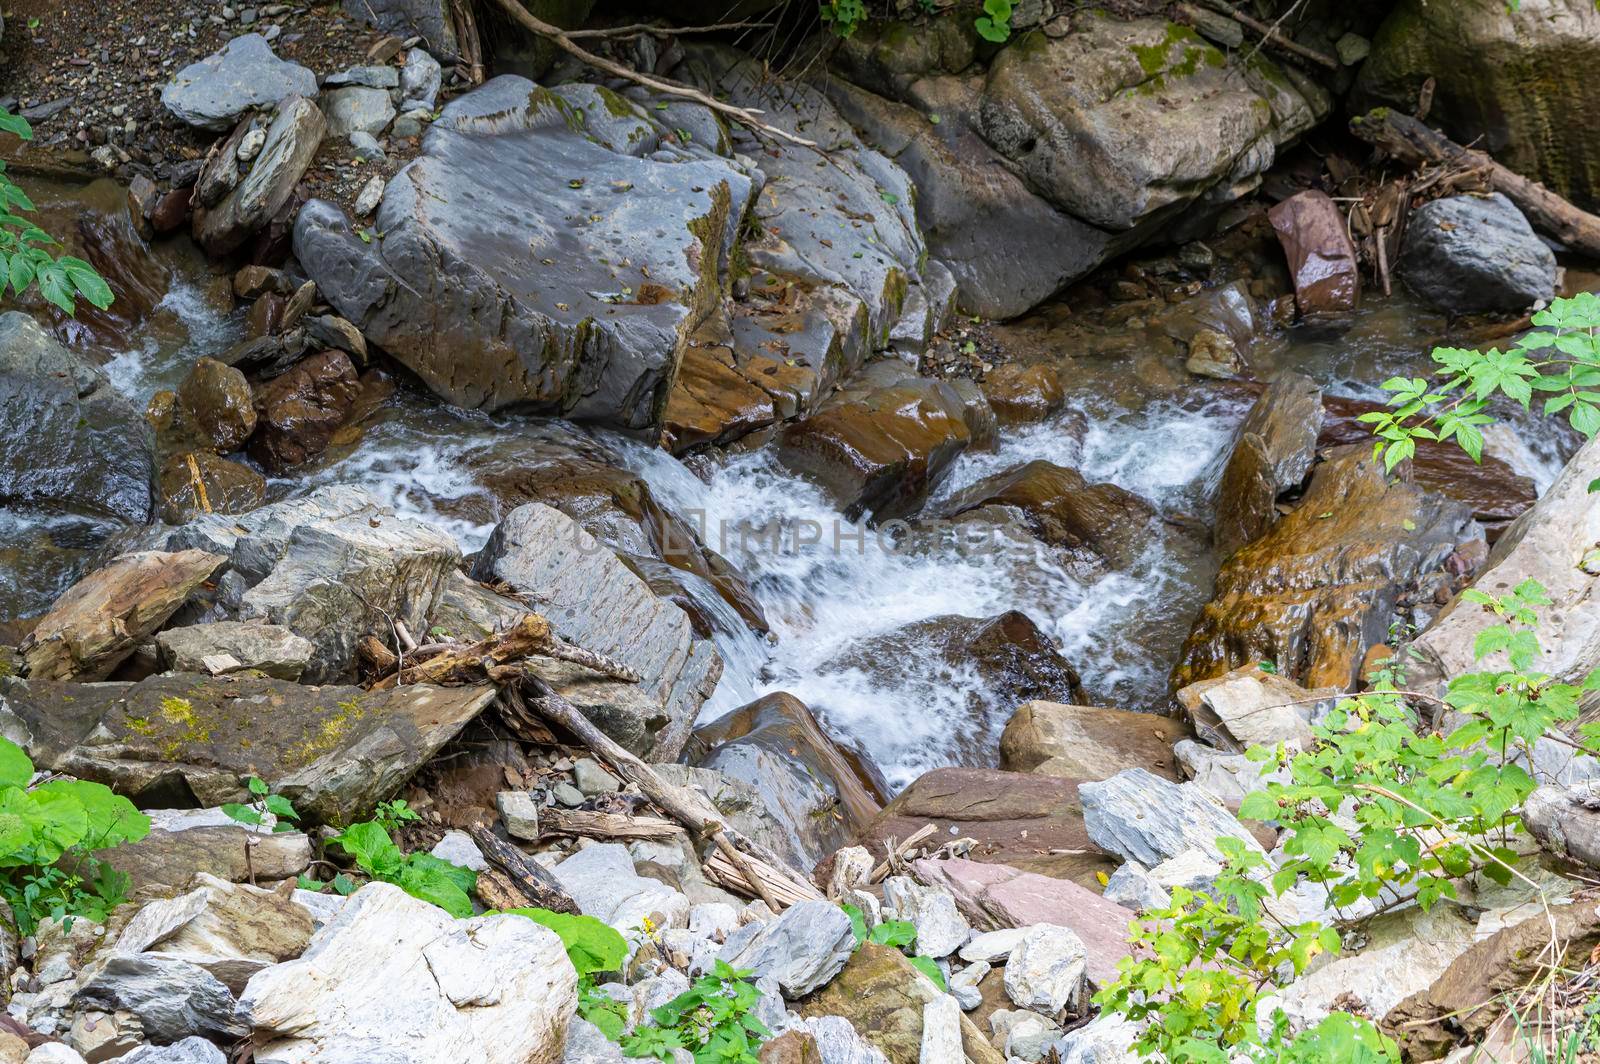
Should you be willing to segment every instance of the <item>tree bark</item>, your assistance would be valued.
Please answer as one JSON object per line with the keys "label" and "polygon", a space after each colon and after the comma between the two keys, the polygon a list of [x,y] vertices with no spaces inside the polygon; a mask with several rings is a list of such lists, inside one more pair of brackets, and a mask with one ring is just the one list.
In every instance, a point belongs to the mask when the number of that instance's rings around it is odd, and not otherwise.
{"label": "tree bark", "polygon": [[525,855],[521,851],[486,828],[475,826],[469,832],[488,862],[503,873],[515,888],[526,897],[528,906],[547,909],[557,912],[576,914],[580,912],[579,908],[551,873]]}

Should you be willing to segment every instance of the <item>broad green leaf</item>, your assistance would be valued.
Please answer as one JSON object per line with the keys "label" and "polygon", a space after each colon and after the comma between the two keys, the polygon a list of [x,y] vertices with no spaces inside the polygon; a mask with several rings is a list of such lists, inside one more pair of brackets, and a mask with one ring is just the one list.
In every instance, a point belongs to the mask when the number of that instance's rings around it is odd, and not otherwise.
{"label": "broad green leaf", "polygon": [[21,747],[7,739],[0,738],[0,787],[26,787],[31,780],[35,770],[32,761]]}
{"label": "broad green leaf", "polygon": [[43,784],[32,792],[34,796],[57,795],[80,804],[88,818],[86,832],[82,840],[87,847],[98,850],[144,839],[151,827],[150,818],[136,808],[131,801],[99,783],[80,780],[53,780]]}
{"label": "broad green leaf", "polygon": [[618,971],[626,958],[628,949],[627,942],[620,933],[595,917],[584,915],[563,914],[540,908],[518,908],[505,911],[525,917],[550,929],[560,938],[575,968],[580,976],[596,972]]}
{"label": "broad green leaf", "polygon": [[923,956],[914,956],[908,958],[909,963],[937,986],[941,992],[946,992],[948,988],[942,972],[934,959]]}
{"label": "broad green leaf", "polygon": [[871,929],[867,939],[874,944],[892,946],[898,948],[911,945],[916,939],[915,925],[908,921],[885,921]]}

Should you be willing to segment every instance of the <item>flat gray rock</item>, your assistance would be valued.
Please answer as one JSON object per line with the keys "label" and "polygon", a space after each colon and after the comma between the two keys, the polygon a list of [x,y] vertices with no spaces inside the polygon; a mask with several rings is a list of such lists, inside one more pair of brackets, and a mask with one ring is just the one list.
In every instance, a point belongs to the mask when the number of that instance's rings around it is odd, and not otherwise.
{"label": "flat gray rock", "polygon": [[283,100],[248,173],[217,205],[198,214],[194,231],[197,238],[212,255],[223,255],[235,250],[286,205],[321,142],[326,126],[323,114],[309,99],[296,95]]}
{"label": "flat gray rock", "polygon": [[315,649],[311,643],[283,626],[257,622],[224,621],[169,629],[157,635],[156,642],[163,666],[172,671],[216,674],[252,670],[280,679],[297,680],[304,671]]}
{"label": "flat gray rock", "polygon": [[124,1008],[138,1015],[147,1037],[159,1042],[174,1042],[196,1034],[231,1042],[249,1033],[250,1027],[235,1016],[235,997],[221,981],[194,963],[155,954],[110,956],[79,990],[78,1001],[111,1010]]}
{"label": "flat gray rock", "polygon": [[165,1046],[145,1045],[124,1056],[117,1058],[118,1064],[227,1064],[227,1056],[213,1043],[197,1036],[192,1036]]}
{"label": "flat gray rock", "polygon": [[1175,784],[1140,768],[1128,769],[1104,781],[1080,784],[1079,793],[1083,808],[1085,828],[1091,841],[1107,851],[1152,867],[1194,848],[1219,861],[1224,857],[1215,840],[1220,836],[1230,836],[1244,841],[1247,847],[1263,853],[1260,845],[1233,815],[1192,784]]}
{"label": "flat gray rock", "polygon": [[383,132],[396,115],[396,110],[386,89],[370,87],[357,83],[348,87],[336,88],[326,94],[323,102],[326,109],[329,134],[338,137],[347,137],[356,132],[362,132],[375,137]]}
{"label": "flat gray rock", "polygon": [[749,924],[730,935],[718,958],[735,968],[753,970],[756,978],[771,977],[776,979],[786,999],[799,998],[832,980],[842,969],[854,951],[855,941],[849,918],[838,906],[823,900],[807,900],[792,906],[775,919]]}
{"label": "flat gray rock", "polygon": [[162,104],[188,125],[215,132],[226,131],[246,111],[272,108],[291,95],[315,98],[318,90],[315,74],[304,66],[279,59],[263,35],[251,33],[232,39],[222,50],[205,59],[183,68],[162,90]]}
{"label": "flat gray rock", "polygon": [[1500,192],[1486,197],[1459,195],[1431,201],[1413,212],[1407,223],[1399,270],[1407,285],[1431,302],[1453,313],[1523,310],[1554,295],[1557,267],[1554,253],[1541,241],[1517,207]]}

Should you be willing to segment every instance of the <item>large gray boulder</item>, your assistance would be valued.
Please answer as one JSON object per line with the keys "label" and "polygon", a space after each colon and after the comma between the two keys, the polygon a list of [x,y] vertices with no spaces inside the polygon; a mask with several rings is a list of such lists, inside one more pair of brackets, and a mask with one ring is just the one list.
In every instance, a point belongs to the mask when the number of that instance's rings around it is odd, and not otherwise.
{"label": "large gray boulder", "polygon": [[532,608],[548,618],[559,635],[575,645],[617,658],[642,676],[641,684],[621,684],[571,669],[552,674],[578,690],[628,688],[613,711],[608,712],[604,700],[574,699],[611,737],[641,755],[653,752],[657,760],[672,760],[685,742],[700,707],[720,677],[722,662],[710,640],[697,639],[688,616],[675,604],[659,597],[613,553],[563,512],[537,502],[513,510],[496,528],[476,559],[473,575],[481,581],[507,583]]}
{"label": "large gray boulder", "polygon": [[78,684],[0,678],[0,733],[18,737],[38,766],[107,784],[145,806],[186,800],[211,805],[244,800],[243,778],[257,775],[314,821],[344,825],[370,812],[377,802],[392,795],[425,762],[495,699],[494,687],[445,688],[417,685],[370,692],[354,686],[306,686],[282,680],[252,677],[215,678],[179,673],[149,677],[137,683]]}
{"label": "large gray boulder", "polygon": [[1540,240],[1518,208],[1499,192],[1486,196],[1458,195],[1432,201],[1415,210],[1408,220],[1400,264],[1401,275],[1410,287],[1436,305],[1457,314],[1487,311],[1521,311],[1555,294],[1557,264],[1552,250]]}
{"label": "large gray boulder", "polygon": [[330,304],[443,398],[458,405],[489,410],[512,407],[638,430],[658,425],[688,336],[708,316],[724,294],[729,253],[756,183],[747,172],[708,151],[640,157],[634,153],[660,134],[641,108],[606,90],[584,84],[545,90],[526,79],[505,75],[449,103],[423,139],[422,154],[388,182],[370,239],[364,240],[336,206],[315,200],[299,213],[294,232],[295,253]]}
{"label": "large gray boulder", "polygon": [[219,52],[183,68],[161,91],[162,104],[183,122],[200,129],[219,132],[229,129],[239,117],[250,110],[271,109],[292,94],[314,99],[318,90],[315,74],[304,66],[279,59],[264,36],[252,32],[233,39]]}
{"label": "large gray boulder", "polygon": [[216,600],[200,620],[242,620],[280,626],[311,643],[314,649],[300,678],[315,684],[354,677],[356,641],[370,632],[390,633],[395,620],[403,621],[412,632],[426,632],[446,577],[462,562],[459,547],[451,536],[429,524],[399,517],[364,489],[336,484],[241,515],[203,515],[172,532],[165,541],[174,549],[197,547],[229,558],[228,569],[219,580]]}
{"label": "large gray boulder", "polygon": [[76,1000],[108,1010],[123,1009],[138,1015],[145,1035],[154,1041],[167,1043],[198,1035],[230,1042],[249,1034],[249,1026],[235,1017],[236,1001],[227,986],[200,966],[176,957],[150,953],[112,956],[84,983]]}
{"label": "large gray boulder", "polygon": [[66,509],[140,524],[151,519],[155,462],[153,432],[139,410],[116,391],[104,373],[65,348],[29,316],[15,310],[0,315],[0,504]]}

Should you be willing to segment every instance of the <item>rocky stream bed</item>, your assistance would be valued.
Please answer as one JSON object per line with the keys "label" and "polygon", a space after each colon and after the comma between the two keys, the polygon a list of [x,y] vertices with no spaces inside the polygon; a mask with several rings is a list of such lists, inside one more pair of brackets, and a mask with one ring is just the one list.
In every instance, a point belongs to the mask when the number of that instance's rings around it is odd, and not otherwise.
{"label": "rocky stream bed", "polygon": [[[137,0],[100,19],[20,0],[0,28],[0,97],[35,124],[33,141],[0,140],[38,223],[103,274],[116,300],[67,316],[35,295],[8,295],[0,321],[0,732],[40,776],[102,783],[149,815],[149,834],[93,855],[129,877],[128,897],[102,916],[0,927],[0,1062],[570,1064],[623,1060],[578,994],[610,996],[632,1031],[720,961],[753,974],[768,1063],[1131,1063],[1139,1025],[1090,1004],[1131,950],[1128,922],[1218,878],[1226,837],[1270,864],[1288,861],[1278,823],[1238,816],[1263,781],[1246,747],[1314,744],[1312,727],[1400,647],[1420,699],[1473,669],[1479,615],[1461,596],[1538,581],[1551,593],[1540,668],[1564,684],[1600,668],[1600,446],[1534,409],[1499,402],[1480,462],[1441,442],[1386,472],[1362,416],[1383,406],[1385,379],[1431,374],[1433,348],[1506,345],[1553,299],[1600,291],[1594,263],[1538,228],[1483,168],[1401,166],[1344,129],[1375,104],[1410,110],[1554,190],[1572,210],[1600,206],[1600,143],[1582,121],[1600,97],[1562,71],[1600,60],[1600,16],[1586,0],[1254,4],[1264,23],[1222,3],[1017,4],[1007,44],[978,37],[967,4],[891,5],[842,43],[788,4],[735,5],[768,28],[675,33],[728,12],[530,1],[529,10],[566,28],[657,27],[577,39],[627,69],[763,115],[767,136],[703,102],[589,68],[482,4],[408,0],[262,5]],[[1519,879],[1462,874],[1448,903],[1389,896],[1341,906],[1309,881],[1275,899],[1265,920],[1328,922],[1344,944],[1272,998],[1296,1033],[1341,1010],[1374,1022],[1413,1060],[1533,1060],[1492,997],[1537,974],[1528,956],[1555,934],[1566,951],[1556,1024],[1594,1025],[1568,1064],[1600,1055],[1600,763],[1563,732],[1507,756],[1539,784],[1521,811]],[[333,835],[398,800],[416,815],[389,823],[398,846],[477,873],[464,916],[362,870]],[[621,966],[580,981],[555,932],[502,910],[531,904],[596,916],[628,940]],[[254,779],[298,816],[253,826],[225,813]],[[858,936],[851,918],[915,928],[915,954]],[[1467,81],[1463,53],[1496,69]]]}

